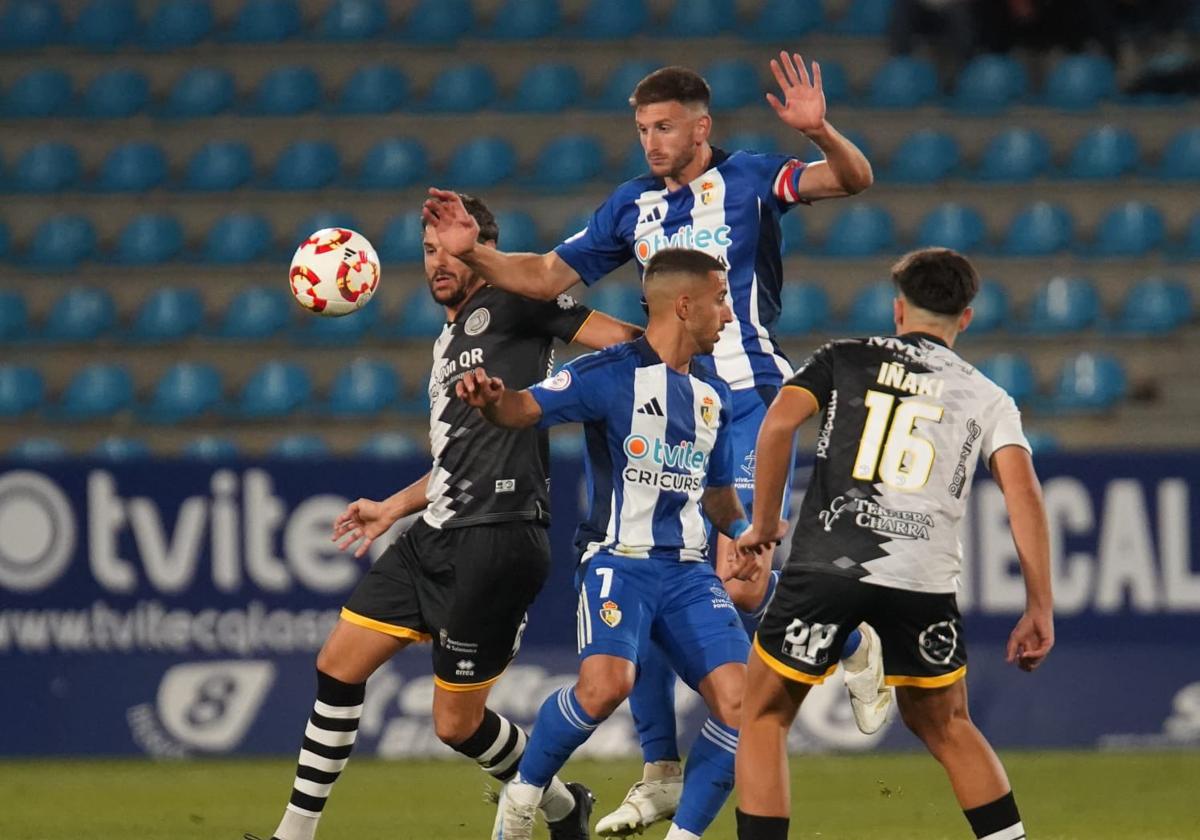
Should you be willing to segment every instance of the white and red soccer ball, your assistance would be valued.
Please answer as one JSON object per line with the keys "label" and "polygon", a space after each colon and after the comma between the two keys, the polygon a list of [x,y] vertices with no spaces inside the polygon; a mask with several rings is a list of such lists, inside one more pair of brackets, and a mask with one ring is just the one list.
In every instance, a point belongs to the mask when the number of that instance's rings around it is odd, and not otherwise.
{"label": "white and red soccer ball", "polygon": [[303,307],[323,316],[337,317],[349,314],[363,307],[376,291],[380,276],[380,265],[375,250],[365,237],[354,231],[342,228],[327,228],[315,232],[299,245],[292,260],[289,277],[292,294]]}

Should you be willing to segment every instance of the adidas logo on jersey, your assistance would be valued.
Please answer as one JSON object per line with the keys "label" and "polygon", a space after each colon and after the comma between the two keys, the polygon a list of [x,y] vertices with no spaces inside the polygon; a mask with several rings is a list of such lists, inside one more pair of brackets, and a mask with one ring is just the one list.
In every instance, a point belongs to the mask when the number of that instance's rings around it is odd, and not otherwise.
{"label": "adidas logo on jersey", "polygon": [[635,413],[646,415],[657,416],[661,417],[665,415],[656,396],[637,409]]}

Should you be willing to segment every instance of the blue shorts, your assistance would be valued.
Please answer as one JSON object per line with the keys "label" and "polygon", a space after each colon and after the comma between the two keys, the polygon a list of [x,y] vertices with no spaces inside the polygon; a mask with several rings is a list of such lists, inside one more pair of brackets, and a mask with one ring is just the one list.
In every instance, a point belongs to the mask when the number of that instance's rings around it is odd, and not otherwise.
{"label": "blue shorts", "polygon": [[653,640],[663,650],[676,673],[693,689],[714,669],[729,662],[746,663],[749,652],[749,641],[739,614],[709,563],[622,557],[599,552],[579,568],[580,594],[577,618],[578,646],[581,659],[597,654],[613,655],[638,663],[639,653]]}
{"label": "blue shorts", "polygon": [[[755,477],[757,437],[767,410],[780,389],[773,386],[761,386],[754,389],[737,390],[732,392],[732,441],[734,472],[734,485],[748,518],[752,517],[752,502]],[[783,497],[783,508],[779,517],[786,520],[789,516],[792,474],[789,469]],[[795,452],[793,448],[792,459],[794,463]]]}

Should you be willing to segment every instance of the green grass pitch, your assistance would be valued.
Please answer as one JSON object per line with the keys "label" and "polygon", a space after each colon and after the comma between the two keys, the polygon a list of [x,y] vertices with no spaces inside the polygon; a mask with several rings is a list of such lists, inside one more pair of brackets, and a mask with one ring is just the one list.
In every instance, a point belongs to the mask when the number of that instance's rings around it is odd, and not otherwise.
{"label": "green grass pitch", "polygon": [[[293,765],[291,759],[171,762],[63,760],[45,761],[0,761],[4,792],[0,816],[0,839],[22,840],[239,840],[245,830],[268,837],[289,792]],[[1034,840],[1174,839],[1200,838],[1200,751],[1151,753],[1012,752],[1004,755],[1026,826]],[[827,840],[970,838],[970,833],[938,765],[923,754],[793,757],[793,816],[791,837]],[[483,800],[486,776],[465,761],[387,762],[361,758],[351,761],[333,794],[319,834],[320,840],[482,840],[488,836],[494,809]],[[641,768],[635,761],[570,763],[564,777],[589,783],[599,798],[596,817],[617,805]],[[715,840],[734,839],[731,803],[705,837]],[[644,837],[656,840],[666,833],[665,823],[648,831]]]}

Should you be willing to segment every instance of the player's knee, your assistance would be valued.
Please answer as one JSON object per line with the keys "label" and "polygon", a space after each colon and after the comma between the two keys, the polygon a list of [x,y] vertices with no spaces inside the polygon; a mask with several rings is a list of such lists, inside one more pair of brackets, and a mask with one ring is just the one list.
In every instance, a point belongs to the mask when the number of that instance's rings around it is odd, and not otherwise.
{"label": "player's knee", "polygon": [[634,680],[633,673],[625,674],[611,674],[608,679],[581,679],[575,690],[578,701],[586,713],[596,720],[608,718],[616,709],[632,692]]}
{"label": "player's knee", "polygon": [[722,723],[735,729],[740,728],[742,720],[742,714],[743,684],[739,683],[736,689],[732,687],[728,690],[717,692],[713,699],[711,714]]}
{"label": "player's knee", "polygon": [[320,672],[343,682],[354,683],[361,681],[352,678],[356,675],[351,673],[342,657],[338,656],[335,650],[327,643],[318,653],[316,661],[316,669]]}
{"label": "player's knee", "polygon": [[435,707],[433,723],[435,733],[439,740],[452,747],[462,743],[468,739],[478,730],[483,718],[483,709],[451,709]]}

